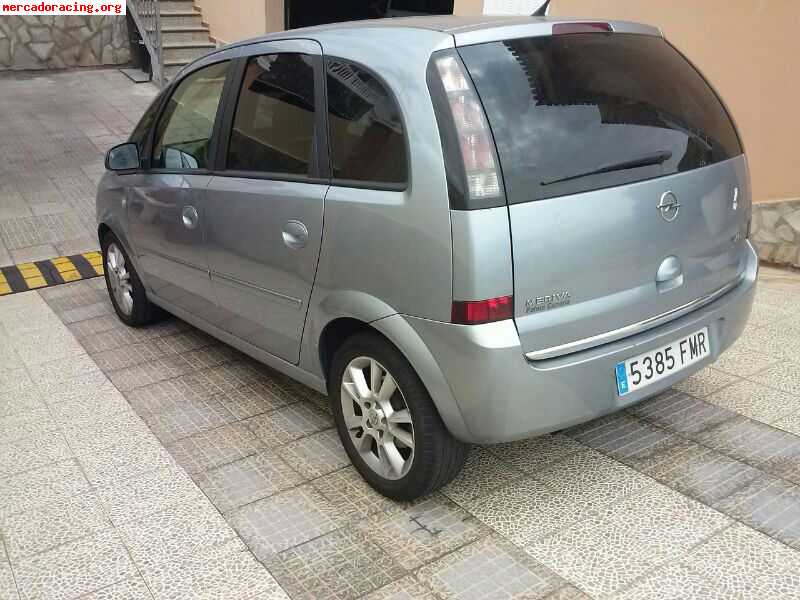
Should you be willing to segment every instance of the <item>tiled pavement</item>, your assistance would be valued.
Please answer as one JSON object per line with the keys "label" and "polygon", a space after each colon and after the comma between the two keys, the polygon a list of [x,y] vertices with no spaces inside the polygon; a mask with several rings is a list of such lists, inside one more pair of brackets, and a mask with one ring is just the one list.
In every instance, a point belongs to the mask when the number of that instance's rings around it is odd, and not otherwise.
{"label": "tiled pavement", "polygon": [[[391,502],[373,492],[355,472],[338,444],[325,399],[174,319],[139,331],[125,328],[112,313],[100,278],[0,299],[0,600],[89,598],[140,599],[394,598],[800,598],[800,276],[764,269],[752,322],[743,338],[720,361],[670,392],[625,412],[554,435],[518,443],[474,449],[464,473],[442,492],[407,506]],[[120,85],[113,95],[119,102],[132,89],[112,72],[98,71],[49,77],[65,81],[58,89],[85,94],[74,81],[109,79]],[[43,82],[15,82],[14,95],[41,91]],[[6,81],[0,79],[0,106],[7,102]],[[0,189],[9,189],[9,175],[0,171]],[[56,240],[58,230],[36,234]],[[73,159],[72,172],[83,171]]]}
{"label": "tiled pavement", "polygon": [[0,74],[0,266],[38,261],[97,249],[94,203],[96,184],[103,172],[104,153],[110,146],[125,140],[157,91],[149,84],[134,85],[118,71],[101,69],[39,75]]}

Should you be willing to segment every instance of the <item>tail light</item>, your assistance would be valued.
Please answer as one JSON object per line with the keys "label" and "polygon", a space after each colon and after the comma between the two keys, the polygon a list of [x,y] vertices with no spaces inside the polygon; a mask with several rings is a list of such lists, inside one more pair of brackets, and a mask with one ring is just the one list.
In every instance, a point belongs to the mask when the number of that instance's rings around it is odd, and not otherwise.
{"label": "tail light", "polygon": [[483,200],[500,197],[502,193],[493,144],[486,117],[479,99],[459,60],[454,55],[445,55],[436,59],[436,67],[443,85],[454,121],[461,153],[466,173],[468,193],[471,200]]}
{"label": "tail light", "polygon": [[513,296],[506,296],[486,300],[476,301],[454,301],[452,305],[452,322],[455,324],[470,325],[475,325],[499,321],[509,319],[513,317]]}

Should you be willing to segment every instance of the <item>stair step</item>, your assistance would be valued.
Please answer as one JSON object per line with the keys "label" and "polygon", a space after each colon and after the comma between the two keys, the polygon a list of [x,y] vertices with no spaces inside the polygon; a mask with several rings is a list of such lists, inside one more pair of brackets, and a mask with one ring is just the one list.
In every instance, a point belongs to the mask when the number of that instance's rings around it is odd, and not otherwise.
{"label": "stair step", "polygon": [[215,50],[217,46],[212,42],[208,41],[206,42],[174,43],[165,43],[163,47],[164,53],[164,59],[165,63],[171,63],[175,61],[185,61],[190,62],[197,58],[206,54],[211,51]]}
{"label": "stair step", "polygon": [[187,11],[194,10],[194,0],[160,0],[160,7],[161,11]]}
{"label": "stair step", "polygon": [[181,27],[202,27],[202,18],[201,13],[194,11],[162,11],[161,16],[162,28]]}
{"label": "stair step", "polygon": [[176,43],[201,42],[209,42],[210,30],[205,27],[178,27],[170,26],[168,27],[162,27],[162,34],[165,45]]}

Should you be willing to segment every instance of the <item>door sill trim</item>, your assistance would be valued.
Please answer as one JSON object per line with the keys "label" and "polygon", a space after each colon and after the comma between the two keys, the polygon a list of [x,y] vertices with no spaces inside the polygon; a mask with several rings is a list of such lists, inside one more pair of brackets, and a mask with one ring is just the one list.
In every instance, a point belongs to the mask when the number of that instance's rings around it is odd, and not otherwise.
{"label": "door sill trim", "polygon": [[560,345],[526,353],[526,358],[531,361],[535,361],[556,358],[605,344],[649,330],[700,308],[712,302],[738,286],[745,279],[743,275],[710,293],[659,315],[631,324],[621,328]]}

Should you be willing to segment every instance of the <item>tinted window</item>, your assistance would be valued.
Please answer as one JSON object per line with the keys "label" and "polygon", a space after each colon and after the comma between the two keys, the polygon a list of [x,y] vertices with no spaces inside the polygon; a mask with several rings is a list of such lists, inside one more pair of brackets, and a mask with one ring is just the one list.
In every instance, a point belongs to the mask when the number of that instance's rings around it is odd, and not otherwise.
{"label": "tinted window", "polygon": [[333,176],[338,179],[389,184],[404,184],[407,178],[406,151],[403,128],[400,112],[393,98],[385,88],[372,74],[361,67],[341,61],[326,60],[331,163]]}
{"label": "tinted window", "polygon": [[183,169],[204,169],[209,167],[209,156],[210,144],[217,111],[224,85],[229,63],[223,62],[201,69],[182,80],[172,95],[165,108],[156,131],[152,163],[154,168]]}
{"label": "tinted window", "polygon": [[142,153],[149,133],[154,125],[162,95],[160,94],[151,104],[140,120],[130,137],[128,141],[137,144],[140,154]]}
{"label": "tinted window", "polygon": [[[512,40],[463,48],[461,54],[482,99],[497,145],[509,201],[513,203],[582,192],[692,170],[736,156],[743,153],[733,126],[718,98],[696,70],[662,38],[649,36],[592,33]],[[633,166],[640,158],[651,164]],[[586,175],[599,169],[607,172]],[[628,168],[618,168],[628,162]]]}
{"label": "tinted window", "polygon": [[310,175],[314,147],[314,75],[312,57],[299,54],[278,54],[251,58],[248,63],[241,89],[232,132],[227,163],[227,169],[299,175]]}

